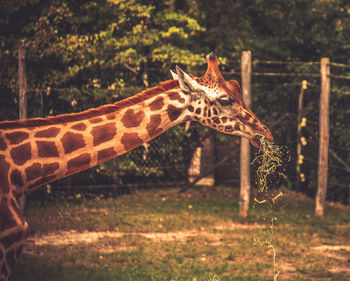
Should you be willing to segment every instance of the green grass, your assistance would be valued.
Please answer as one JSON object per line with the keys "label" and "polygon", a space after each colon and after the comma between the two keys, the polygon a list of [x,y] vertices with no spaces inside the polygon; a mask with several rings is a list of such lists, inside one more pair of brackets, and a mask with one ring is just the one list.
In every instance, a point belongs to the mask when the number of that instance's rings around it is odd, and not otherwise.
{"label": "green grass", "polygon": [[[28,243],[27,250],[15,266],[11,281],[20,280],[83,280],[192,280],[214,281],[235,280],[273,280],[273,252],[269,245],[273,245],[276,251],[276,272],[280,272],[277,280],[350,280],[350,255],[349,248],[336,251],[317,251],[314,247],[322,245],[350,245],[350,207],[328,207],[325,219],[321,220],[313,216],[314,207],[312,201],[292,193],[284,197],[286,203],[276,212],[267,206],[258,204],[253,207],[246,221],[238,218],[237,190],[222,187],[199,190],[192,190],[180,195],[177,189],[140,191],[114,199],[72,200],[61,199],[43,208],[36,202],[30,202],[26,213],[32,234],[38,235],[62,231],[107,231],[124,233],[124,236],[102,238],[92,243],[36,246]],[[177,239],[161,239],[167,232],[175,235]],[[186,236],[180,234],[192,234]]]}

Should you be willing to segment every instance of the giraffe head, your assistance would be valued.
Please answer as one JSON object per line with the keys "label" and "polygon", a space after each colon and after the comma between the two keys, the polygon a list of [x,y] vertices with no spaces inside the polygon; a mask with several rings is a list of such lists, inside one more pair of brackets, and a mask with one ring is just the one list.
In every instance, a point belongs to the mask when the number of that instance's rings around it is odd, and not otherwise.
{"label": "giraffe head", "polygon": [[259,120],[242,100],[241,90],[238,82],[234,80],[225,81],[219,70],[217,57],[212,53],[207,56],[208,67],[204,76],[199,78],[189,75],[176,66],[176,74],[171,72],[174,79],[178,81],[183,92],[191,97],[191,103],[187,106],[188,115],[192,118],[189,120],[194,120],[223,133],[241,136],[249,139],[252,145],[258,148],[260,143],[256,138],[257,135],[264,135],[268,140],[273,141],[273,137],[269,129]]}

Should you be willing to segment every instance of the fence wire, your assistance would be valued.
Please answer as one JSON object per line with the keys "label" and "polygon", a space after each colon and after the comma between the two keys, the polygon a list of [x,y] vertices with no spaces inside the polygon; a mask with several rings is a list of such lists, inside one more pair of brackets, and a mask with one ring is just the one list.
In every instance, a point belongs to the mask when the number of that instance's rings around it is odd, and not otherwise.
{"label": "fence wire", "polygon": [[[55,183],[61,186],[82,186],[107,184],[116,185],[125,185],[129,184],[162,186],[168,183],[182,184],[188,181],[188,168],[196,147],[201,145],[199,129],[193,126],[187,133],[182,125],[166,132],[148,144],[142,146],[116,159]],[[282,115],[288,112],[289,118],[283,120],[273,129],[273,133],[280,144],[289,146],[293,155],[297,141],[295,134],[297,125],[295,119],[297,114],[295,105],[302,81],[306,78],[308,82],[308,89],[305,95],[305,104],[304,113],[310,127],[316,133],[318,129],[318,99],[320,88],[319,62],[279,61],[253,61],[253,80],[252,88],[253,110],[260,119],[269,126],[276,120],[281,120]],[[42,100],[42,94],[48,90],[32,88],[28,92],[28,117],[39,117],[80,111],[87,108],[73,107],[71,103],[73,98],[77,99],[78,104],[95,106],[97,101],[101,105],[112,101],[109,97],[112,92],[108,89],[88,89],[52,88],[49,96],[43,95],[46,99]],[[349,94],[347,80],[350,79],[346,70],[349,65],[332,62],[332,86],[331,91],[336,94],[333,101],[338,101],[339,106],[343,107]],[[4,89],[0,89],[0,120],[15,120],[18,116],[17,93]],[[344,150],[343,132],[344,128],[340,118],[336,112],[331,112],[331,119],[332,123],[331,137],[334,147],[345,160],[349,159],[349,152]],[[312,193],[316,189],[317,176],[317,166],[304,165],[304,172],[306,176],[305,191]],[[309,145],[303,149],[307,160],[317,164],[317,137],[305,132],[305,136],[309,141]],[[230,177],[222,178],[222,182],[237,182],[239,161],[235,159],[230,159],[228,167],[220,168],[219,175],[223,170]],[[221,72],[229,79],[239,79],[241,75],[239,71],[239,60],[227,60],[227,65],[219,66],[228,71]],[[331,166],[330,171],[331,185],[342,185],[349,177],[338,171],[333,171]],[[288,169],[288,181],[295,182],[294,166],[296,159],[292,159],[293,163]],[[124,88],[124,92],[132,92],[136,94],[142,89],[134,87],[132,91]],[[164,71],[157,68],[148,68],[148,71]],[[204,73],[203,69],[193,72],[200,75]],[[231,137],[230,142],[238,140]],[[79,92],[81,96],[75,97]],[[232,166],[235,170],[232,174]]]}
{"label": "fence wire", "polygon": [[[115,184],[119,185],[136,184],[140,186],[178,184],[188,182],[188,170],[195,148],[201,145],[200,141],[200,137],[197,126],[191,126],[187,131],[184,125],[179,125],[167,131],[155,139],[121,156],[116,159],[92,168],[52,184],[52,186],[85,186],[108,184]],[[65,96],[70,94],[60,89],[51,89],[51,94],[47,97],[44,91],[30,91],[27,96],[28,100],[28,118],[47,116],[47,114],[56,115],[82,110],[73,107],[70,99]],[[18,119],[18,107],[16,98],[10,91],[0,90],[0,100],[1,104],[0,117],[0,121]],[[105,97],[110,91],[102,91],[101,100],[97,103],[104,104]],[[89,92],[90,96],[94,96],[94,92]],[[44,92],[45,100],[41,99]],[[89,95],[83,98],[89,99]],[[77,96],[78,104],[80,101]]]}

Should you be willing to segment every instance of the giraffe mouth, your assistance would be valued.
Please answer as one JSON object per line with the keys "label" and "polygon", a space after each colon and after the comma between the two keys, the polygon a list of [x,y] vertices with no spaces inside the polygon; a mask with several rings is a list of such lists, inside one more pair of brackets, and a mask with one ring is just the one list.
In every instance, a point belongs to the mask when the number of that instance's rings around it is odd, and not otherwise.
{"label": "giraffe mouth", "polygon": [[256,134],[249,139],[251,144],[255,147],[260,148],[261,143],[260,139],[263,137],[267,139],[269,141],[273,143],[274,141],[274,139],[269,129],[268,130],[266,126],[265,133],[263,134]]}
{"label": "giraffe mouth", "polygon": [[258,135],[256,135],[251,138],[249,140],[252,145],[257,148],[260,148],[260,145],[261,143],[258,137]]}

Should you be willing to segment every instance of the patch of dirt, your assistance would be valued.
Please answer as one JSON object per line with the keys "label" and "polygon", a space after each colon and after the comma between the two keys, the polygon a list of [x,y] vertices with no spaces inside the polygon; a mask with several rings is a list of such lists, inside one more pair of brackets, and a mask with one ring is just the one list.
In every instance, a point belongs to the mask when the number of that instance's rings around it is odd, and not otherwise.
{"label": "patch of dirt", "polygon": [[[137,235],[159,242],[185,241],[192,237],[203,236],[210,237],[211,240],[217,240],[222,239],[220,233],[211,233],[203,229],[198,230],[193,230],[170,232],[150,232],[146,233],[138,232],[103,231],[99,232],[77,232],[73,230],[67,231],[52,232],[46,235],[38,234],[31,236],[26,240],[26,245],[38,246],[49,245],[53,246],[70,245],[82,243],[92,243],[104,237],[120,238],[126,235]],[[214,225],[213,229],[217,230],[252,229],[264,227],[263,225],[253,224],[241,224],[229,222]]]}
{"label": "patch of dirt", "polygon": [[350,273],[350,245],[321,245],[319,246],[313,247],[312,250],[328,257],[336,259],[341,261],[345,263],[344,264],[338,265],[334,265],[329,267],[328,270],[333,273]]}
{"label": "patch of dirt", "polygon": [[26,244],[33,244],[37,246],[50,245],[55,246],[75,244],[82,243],[92,243],[102,238],[107,237],[118,238],[122,237],[126,233],[118,232],[107,232],[109,231],[103,232],[77,232],[72,230],[70,231],[64,231],[54,232],[47,235],[37,235],[31,236],[26,240]]}
{"label": "patch of dirt", "polygon": [[279,261],[278,263],[277,261],[276,268],[277,272],[279,272],[281,273],[277,276],[282,280],[288,280],[296,277],[296,265],[292,263],[284,262]]}
{"label": "patch of dirt", "polygon": [[[26,254],[38,256],[45,255],[40,246],[58,246],[71,247],[78,244],[91,244],[103,238],[121,238],[125,236],[139,236],[157,242],[170,242],[174,241],[185,242],[195,237],[201,237],[205,239],[205,243],[209,243],[212,245],[222,245],[225,234],[219,230],[255,229],[265,227],[264,225],[254,224],[242,224],[230,222],[224,222],[211,227],[212,232],[204,228],[192,230],[168,232],[123,232],[119,231],[83,232],[80,233],[73,230],[69,231],[65,231],[53,232],[46,235],[38,234],[30,236],[26,243],[24,250]],[[311,252],[333,258],[338,260],[338,265],[333,264],[329,266],[327,270],[332,273],[342,273],[346,274],[350,273],[350,268],[349,264],[350,258],[350,245],[321,245],[310,248]],[[278,259],[276,265],[276,272],[280,272],[278,277],[283,280],[288,280],[297,277],[297,264],[289,262],[284,262]],[[128,251],[138,248],[135,246],[121,245],[117,247],[109,245],[100,246],[96,245],[100,253],[105,254],[122,251]],[[61,251],[60,248],[54,248],[54,251]]]}
{"label": "patch of dirt", "polygon": [[[313,251],[316,251],[328,257],[334,258],[339,260],[348,261],[350,260],[350,245],[320,245],[322,246],[317,246],[312,248]],[[350,265],[349,267],[349,273],[350,271]]]}
{"label": "patch of dirt", "polygon": [[[311,248],[311,252],[323,255],[327,257],[334,258],[338,260],[340,264],[336,265],[332,265],[327,268],[328,271],[332,273],[350,273],[350,268],[349,264],[350,260],[350,245],[322,245],[316,246]],[[297,269],[298,265],[297,263],[283,262],[280,260],[278,260],[276,266],[276,270],[280,272],[279,279],[284,280],[288,280],[297,277]]]}
{"label": "patch of dirt", "polygon": [[350,273],[350,267],[348,266],[331,266],[328,270],[333,273]]}
{"label": "patch of dirt", "polygon": [[324,252],[325,251],[349,251],[350,253],[350,245],[323,245],[314,247],[313,246],[313,250]]}
{"label": "patch of dirt", "polygon": [[253,229],[262,228],[266,227],[266,225],[256,224],[257,223],[249,224],[242,224],[230,222],[223,222],[225,223],[218,224],[214,226],[214,229],[219,230],[228,230],[245,229]]}
{"label": "patch of dirt", "polygon": [[155,240],[161,242],[181,241],[185,241],[189,238],[203,234],[198,231],[194,230],[190,231],[185,231],[171,232],[161,233],[157,232],[151,233],[138,233],[138,235],[140,235],[146,238],[151,240]]}

